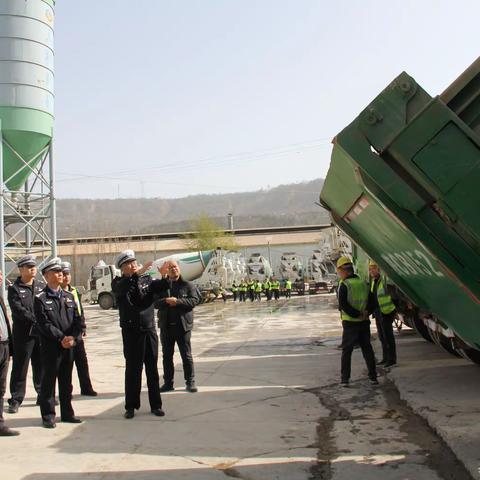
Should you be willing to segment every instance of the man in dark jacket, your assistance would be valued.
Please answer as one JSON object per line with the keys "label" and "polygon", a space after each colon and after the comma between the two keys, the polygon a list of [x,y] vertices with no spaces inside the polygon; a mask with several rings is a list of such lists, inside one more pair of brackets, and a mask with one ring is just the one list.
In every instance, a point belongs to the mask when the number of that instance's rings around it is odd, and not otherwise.
{"label": "man in dark jacket", "polygon": [[[3,418],[4,396],[6,389],[7,375],[10,356],[12,355],[12,348],[13,344],[11,331],[8,317],[4,302],[2,297],[0,297],[0,436],[14,436],[19,435],[20,432],[12,430],[6,426]],[[0,271],[0,284],[3,280],[3,275]]]}
{"label": "man in dark jacket", "polygon": [[13,326],[13,346],[15,353],[10,379],[10,387],[11,397],[8,402],[9,404],[8,413],[17,413],[24,399],[26,391],[26,380],[30,361],[32,365],[34,390],[39,396],[42,373],[40,353],[40,340],[37,329],[35,328],[36,322],[34,312],[34,297],[45,288],[45,283],[34,279],[37,273],[36,260],[34,255],[27,255],[17,260],[17,265],[20,275],[8,289],[8,300],[12,314]]}
{"label": "man in dark jacket", "polygon": [[55,385],[58,377],[58,380],[61,420],[68,423],[81,423],[81,419],[76,418],[71,404],[72,394],[73,348],[81,338],[82,330],[82,321],[77,309],[73,295],[61,288],[63,276],[60,258],[56,257],[47,262],[42,269],[42,274],[46,280],[47,285],[42,292],[35,297],[34,304],[34,309],[41,339],[41,353],[43,372],[40,395],[40,408],[44,428],[55,428]]}
{"label": "man in dark jacket", "polygon": [[175,343],[177,343],[182,360],[187,391],[193,393],[198,391],[195,383],[194,368],[191,345],[191,334],[193,327],[193,308],[201,302],[201,297],[197,288],[193,283],[183,280],[178,263],[174,261],[170,261],[163,265],[167,270],[168,291],[164,291],[164,280],[154,280],[149,289],[160,298],[156,303],[158,314],[163,356],[164,384],[160,391],[165,392],[174,390],[174,366],[173,359]]}
{"label": "man in dark jacket", "polygon": [[153,295],[148,291],[152,280],[151,276],[142,274],[152,265],[148,264],[140,270],[133,250],[126,250],[119,255],[116,260],[116,266],[122,271],[122,276],[115,278],[112,282],[112,289],[118,306],[123,343],[123,349],[126,367],[125,372],[125,418],[130,419],[134,417],[135,409],[140,409],[140,399],[143,365],[145,365],[151,413],[157,416],[165,416],[162,406],[158,369],[158,338],[155,326],[154,318]]}

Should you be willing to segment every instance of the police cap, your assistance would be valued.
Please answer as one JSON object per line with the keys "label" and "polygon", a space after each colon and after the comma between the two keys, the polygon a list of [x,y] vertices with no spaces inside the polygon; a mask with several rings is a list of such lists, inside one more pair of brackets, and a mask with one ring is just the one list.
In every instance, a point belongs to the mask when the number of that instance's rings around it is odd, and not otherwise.
{"label": "police cap", "polygon": [[122,265],[128,262],[130,262],[136,260],[134,251],[129,249],[129,250],[122,251],[117,257],[115,261],[115,266],[120,269]]}
{"label": "police cap", "polygon": [[18,268],[25,266],[36,266],[36,259],[35,255],[29,254],[24,256],[17,260],[16,264]]}
{"label": "police cap", "polygon": [[41,271],[43,276],[44,275],[49,271],[62,271],[62,264],[61,258],[57,257],[55,257],[46,262]]}

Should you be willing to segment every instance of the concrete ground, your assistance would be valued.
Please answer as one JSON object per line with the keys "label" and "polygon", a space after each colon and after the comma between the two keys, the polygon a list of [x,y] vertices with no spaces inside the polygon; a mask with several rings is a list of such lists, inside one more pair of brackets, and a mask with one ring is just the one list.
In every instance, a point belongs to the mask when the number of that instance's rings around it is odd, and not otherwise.
{"label": "concrete ground", "polygon": [[89,331],[87,346],[94,386],[101,394],[95,398],[74,396],[74,410],[84,421],[82,425],[59,424],[55,430],[43,430],[31,383],[26,400],[17,415],[6,415],[7,424],[21,432],[21,437],[0,438],[2,478],[10,480],[147,479],[218,479],[230,477],[248,480],[279,479],[371,479],[426,480],[479,478],[480,458],[478,416],[478,367],[452,357],[417,337],[412,331],[403,330],[398,337],[399,366],[381,375],[379,388],[368,385],[360,352],[354,352],[352,386],[345,390],[338,386],[340,352],[337,348],[340,332],[334,297],[328,295],[271,302],[238,304],[218,302],[197,308],[193,344],[199,394],[185,393],[181,366],[177,366],[176,391],[162,395],[167,417],[159,418],[150,415],[146,393],[142,397],[142,408],[131,421],[123,418],[123,361],[120,332],[115,311],[104,312],[93,306],[86,309]]}

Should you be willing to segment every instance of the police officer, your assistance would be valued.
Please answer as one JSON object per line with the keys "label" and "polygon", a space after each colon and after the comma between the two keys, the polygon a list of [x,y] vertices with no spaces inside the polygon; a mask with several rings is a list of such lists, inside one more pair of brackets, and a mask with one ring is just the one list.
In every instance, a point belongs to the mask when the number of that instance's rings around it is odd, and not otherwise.
{"label": "police officer", "polygon": [[78,312],[72,293],[65,291],[61,288],[63,277],[61,259],[56,257],[47,262],[42,269],[42,273],[47,283],[46,287],[35,297],[34,304],[35,315],[41,337],[41,353],[43,372],[39,400],[42,419],[44,428],[55,428],[55,385],[58,377],[58,380],[61,420],[68,423],[81,423],[80,419],[75,416],[72,406],[72,373],[74,357],[73,350],[77,342],[81,340],[82,330],[82,320]]}
{"label": "police officer", "polygon": [[382,351],[383,355],[382,359],[378,364],[386,367],[390,367],[396,364],[397,360],[396,355],[396,347],[393,329],[393,325],[396,315],[396,307],[387,291],[386,282],[382,279],[378,265],[370,259],[369,264],[370,288],[370,308],[376,321],[377,330],[382,347]]}
{"label": "police officer", "polygon": [[[4,395],[6,391],[7,374],[10,356],[12,356],[12,348],[13,344],[9,320],[3,299],[0,295],[0,436],[14,436],[19,435],[19,432],[11,429],[5,425],[3,414],[4,400]],[[4,278],[2,272],[0,272],[0,284]]]}
{"label": "police officer", "polygon": [[[158,309],[159,326],[161,331],[161,338],[163,357],[164,383],[160,391],[165,392],[174,390],[174,366],[173,359],[175,343],[178,345],[183,365],[184,376],[187,391],[193,393],[197,392],[195,381],[194,368],[191,344],[191,335],[193,327],[193,310],[201,301],[201,296],[196,286],[192,283],[183,279],[178,263],[173,260],[164,265],[168,276],[167,280],[154,280],[149,289],[161,298],[155,303]],[[165,281],[168,285],[168,290],[164,289]]]}
{"label": "police officer", "polygon": [[13,348],[15,352],[10,380],[10,387],[11,397],[9,401],[8,413],[17,413],[24,399],[26,391],[26,380],[30,361],[32,365],[34,390],[39,394],[42,374],[42,369],[40,353],[40,340],[36,326],[34,310],[34,297],[44,289],[46,283],[34,279],[37,273],[36,260],[34,255],[25,255],[16,262],[20,274],[13,284],[8,287],[8,299],[12,315],[13,325]]}
{"label": "police officer", "polygon": [[74,347],[74,362],[76,367],[80,385],[81,395],[88,396],[97,396],[98,394],[93,388],[90,377],[88,361],[85,348],[85,343],[83,337],[86,337],[86,324],[85,317],[80,295],[76,287],[71,286],[71,266],[70,262],[61,262],[63,276],[62,287],[64,290],[69,292],[73,295],[78,312],[82,320],[82,336]]}
{"label": "police officer", "polygon": [[134,417],[135,411],[140,408],[140,397],[142,381],[142,372],[144,364],[147,379],[148,393],[151,413],[156,416],[164,416],[160,391],[160,386],[158,370],[158,338],[155,326],[154,317],[153,296],[148,293],[148,288],[153,279],[149,275],[143,275],[152,265],[147,263],[142,269],[138,266],[134,252],[126,249],[117,256],[115,264],[121,270],[122,276],[114,278],[112,282],[112,290],[118,306],[123,344],[123,350],[125,361],[125,410],[124,417],[130,419]]}
{"label": "police officer", "polygon": [[341,382],[342,386],[348,387],[351,373],[351,357],[355,345],[359,344],[368,369],[368,374],[371,384],[378,385],[374,352],[370,340],[370,322],[368,319],[368,300],[369,296],[368,285],[364,282],[355,274],[352,262],[348,257],[343,256],[338,259],[337,264],[337,271],[340,278],[338,293],[339,308],[343,327],[341,367]]}
{"label": "police officer", "polygon": [[247,284],[248,290],[248,296],[251,302],[253,302],[255,297],[255,284],[254,280],[249,280]]}

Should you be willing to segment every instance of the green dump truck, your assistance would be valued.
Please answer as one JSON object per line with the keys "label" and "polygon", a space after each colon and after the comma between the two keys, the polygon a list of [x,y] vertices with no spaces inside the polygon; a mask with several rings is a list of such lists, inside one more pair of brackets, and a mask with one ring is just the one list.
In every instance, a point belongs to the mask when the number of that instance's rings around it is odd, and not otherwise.
{"label": "green dump truck", "polygon": [[402,294],[406,318],[424,334],[451,352],[480,363],[480,57],[440,96],[432,97],[404,71],[361,112],[358,117],[335,137],[330,166],[320,197],[321,202],[330,212],[335,223],[386,272]]}

